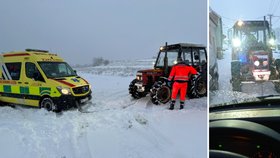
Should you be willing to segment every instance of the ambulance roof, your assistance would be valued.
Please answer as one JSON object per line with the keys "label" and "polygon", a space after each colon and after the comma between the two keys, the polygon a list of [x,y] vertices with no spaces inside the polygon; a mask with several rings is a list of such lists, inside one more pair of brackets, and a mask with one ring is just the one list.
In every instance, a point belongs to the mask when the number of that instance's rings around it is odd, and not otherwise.
{"label": "ambulance roof", "polygon": [[3,56],[5,60],[10,60],[8,61],[15,60],[15,57],[17,61],[23,60],[21,59],[26,59],[30,58],[31,60],[36,61],[56,62],[63,62],[63,59],[56,54],[50,53],[48,51],[42,50],[26,49],[26,51],[19,51],[3,53],[2,56]]}

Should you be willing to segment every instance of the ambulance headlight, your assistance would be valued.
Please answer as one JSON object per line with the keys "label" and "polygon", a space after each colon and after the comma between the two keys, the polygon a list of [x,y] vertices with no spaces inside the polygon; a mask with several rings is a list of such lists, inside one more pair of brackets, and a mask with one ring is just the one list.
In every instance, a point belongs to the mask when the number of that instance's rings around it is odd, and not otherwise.
{"label": "ambulance headlight", "polygon": [[234,38],[232,41],[234,47],[240,47],[241,46],[241,42],[239,38]]}
{"label": "ambulance headlight", "polygon": [[254,64],[255,66],[259,66],[260,64],[260,62],[259,61],[255,61]]}
{"label": "ambulance headlight", "polygon": [[57,87],[58,90],[61,94],[66,95],[71,95],[71,92],[69,88],[65,87],[59,87],[61,86]]}

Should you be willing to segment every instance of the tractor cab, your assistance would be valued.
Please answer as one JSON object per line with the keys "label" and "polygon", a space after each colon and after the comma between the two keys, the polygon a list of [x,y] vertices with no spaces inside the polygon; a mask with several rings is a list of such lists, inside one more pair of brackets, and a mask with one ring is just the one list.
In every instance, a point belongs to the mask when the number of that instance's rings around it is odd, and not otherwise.
{"label": "tractor cab", "polygon": [[165,72],[165,76],[168,76],[170,72],[173,65],[177,64],[177,60],[178,58],[182,58],[185,63],[194,67],[200,72],[203,71],[201,67],[206,67],[207,60],[205,47],[201,45],[180,43],[181,44],[168,45],[160,47],[160,50],[157,57],[154,67],[156,69],[163,69]]}
{"label": "tractor cab", "polygon": [[145,96],[149,93],[151,94],[151,99],[154,104],[158,104],[159,102],[164,103],[168,102],[170,98],[170,93],[171,87],[166,87],[166,79],[169,75],[170,72],[173,65],[177,64],[177,59],[182,58],[185,63],[194,67],[201,74],[199,78],[194,78],[201,82],[194,82],[190,81],[190,84],[193,84],[192,88],[192,90],[189,90],[189,96],[196,97],[201,97],[206,96],[207,92],[207,55],[205,46],[199,45],[197,44],[181,43],[169,45],[166,42],[165,46],[161,46],[158,53],[153,69],[143,70],[139,70],[136,75],[136,79],[131,82],[129,86],[129,92],[133,98],[137,99],[141,98]]}
{"label": "tractor cab", "polygon": [[[258,51],[262,50],[264,51],[271,52],[271,47],[272,49],[275,45],[275,41],[272,35],[272,33],[269,27],[268,21],[243,21],[239,20],[234,24],[233,28],[233,32],[232,47],[233,45],[232,54],[232,60],[239,60],[242,62],[248,62],[249,60],[245,55],[248,57],[250,51]],[[270,61],[272,57],[272,55],[271,54],[270,57]]]}
{"label": "tractor cab", "polygon": [[268,21],[264,20],[254,21],[243,21],[239,20],[234,24],[233,29],[232,50],[232,54],[231,71],[232,77],[231,81],[233,90],[236,91],[241,91],[242,83],[250,83],[260,81],[271,81],[278,80],[279,76],[275,67],[275,63],[273,59],[272,49],[275,45],[274,35],[270,28]]}

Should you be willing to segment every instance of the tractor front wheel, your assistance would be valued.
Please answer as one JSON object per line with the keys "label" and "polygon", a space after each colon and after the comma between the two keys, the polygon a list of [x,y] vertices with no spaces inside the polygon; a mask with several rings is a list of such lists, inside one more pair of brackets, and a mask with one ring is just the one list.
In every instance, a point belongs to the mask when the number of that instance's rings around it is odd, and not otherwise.
{"label": "tractor front wheel", "polygon": [[139,99],[146,96],[146,93],[144,92],[138,92],[137,90],[137,86],[135,85],[138,81],[139,80],[135,79],[130,83],[129,87],[128,91],[129,89],[129,94],[135,99]]}
{"label": "tractor front wheel", "polygon": [[276,92],[280,93],[280,83],[279,82],[275,82],[274,84]]}
{"label": "tractor front wheel", "polygon": [[157,105],[161,103],[165,104],[166,103],[170,100],[171,96],[171,90],[164,81],[160,81],[156,82],[153,86],[151,90],[150,97],[151,95],[151,100],[153,104]]}

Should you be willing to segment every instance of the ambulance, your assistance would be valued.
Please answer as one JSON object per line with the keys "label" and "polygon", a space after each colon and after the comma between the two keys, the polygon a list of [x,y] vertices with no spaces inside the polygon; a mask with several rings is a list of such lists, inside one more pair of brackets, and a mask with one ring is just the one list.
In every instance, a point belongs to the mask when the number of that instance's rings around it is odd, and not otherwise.
{"label": "ambulance", "polygon": [[1,104],[24,105],[41,108],[45,108],[49,111],[58,111],[78,107],[81,105],[85,104],[91,100],[91,86],[86,80],[79,76],[77,74],[62,58],[57,55],[44,50],[26,49],[25,51],[4,53],[0,55],[0,100]]}

